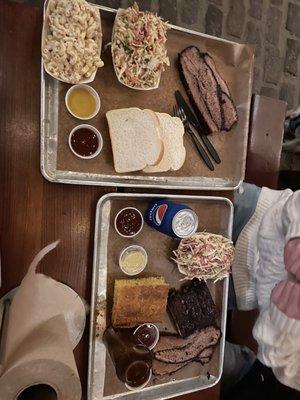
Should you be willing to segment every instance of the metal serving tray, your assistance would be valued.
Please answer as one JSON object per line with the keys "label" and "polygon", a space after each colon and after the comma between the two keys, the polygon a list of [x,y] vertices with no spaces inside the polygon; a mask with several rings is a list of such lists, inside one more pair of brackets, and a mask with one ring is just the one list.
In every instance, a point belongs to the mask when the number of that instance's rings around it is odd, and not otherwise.
{"label": "metal serving tray", "polygon": [[[52,182],[86,185],[141,187],[152,187],[168,189],[231,190],[237,188],[244,178],[250,104],[252,84],[253,50],[247,45],[243,45],[210,36],[194,31],[171,25],[172,29],[169,33],[168,50],[171,61],[171,66],[162,76],[160,88],[153,91],[143,92],[150,96],[149,101],[141,91],[134,91],[121,85],[117,86],[117,78],[110,74],[107,80],[107,75],[112,67],[109,49],[103,52],[105,66],[97,72],[96,80],[92,84],[100,93],[102,104],[99,116],[89,122],[101,129],[104,134],[104,146],[99,161],[106,163],[105,168],[97,167],[97,159],[89,160],[88,164],[69,154],[67,146],[67,135],[72,127],[81,122],[71,118],[64,109],[64,93],[68,86],[53,78],[45,72],[42,61],[41,70],[41,154],[40,166],[43,177]],[[105,111],[110,108],[119,108],[133,106],[139,106],[143,108],[151,108],[155,111],[171,113],[175,100],[173,92],[179,88],[183,91],[175,65],[178,51],[191,44],[195,44],[211,53],[223,71],[226,79],[230,85],[237,107],[239,115],[239,122],[232,132],[224,134],[215,134],[211,138],[221,157],[222,162],[212,174],[202,162],[192,144],[186,138],[185,143],[187,147],[187,160],[184,167],[178,172],[151,175],[138,173],[121,175],[114,172],[110,144],[105,117]],[[116,10],[104,6],[100,6],[104,37],[103,48],[110,38],[109,34],[113,21],[113,16]],[[113,85],[112,98],[109,84]],[[64,154],[60,153],[63,146]]]}
{"label": "metal serving tray", "polygon": [[[177,241],[145,225],[142,231],[136,238],[126,239],[117,234],[114,228],[114,218],[119,209],[128,206],[135,206],[143,212],[149,202],[158,197],[162,197],[191,206],[199,216],[199,229],[222,234],[231,239],[233,215],[233,206],[230,200],[222,197],[191,196],[152,194],[124,194],[114,193],[103,196],[98,202],[96,212],[94,247],[94,257],[91,305],[88,379],[88,400],[128,399],[133,400],[161,400],[214,386],[218,382],[222,374],[226,325],[226,318],[228,287],[228,278],[216,283],[208,283],[213,299],[220,311],[220,322],[222,337],[210,363],[204,366],[194,363],[190,370],[183,369],[165,381],[152,382],[145,388],[139,391],[128,392],[124,385],[117,379],[113,365],[104,345],[101,340],[101,334],[109,322],[112,305],[114,280],[121,278],[127,278],[121,271],[118,265],[118,257],[123,247],[133,244],[141,244],[146,250],[148,254],[148,265],[140,277],[163,275],[171,287],[180,287],[182,276],[178,271],[174,263],[170,260],[171,250],[177,248]],[[158,327],[164,332],[170,318],[166,315],[166,321]],[[99,337],[99,321],[102,327]],[[103,317],[99,318],[99,312]]]}

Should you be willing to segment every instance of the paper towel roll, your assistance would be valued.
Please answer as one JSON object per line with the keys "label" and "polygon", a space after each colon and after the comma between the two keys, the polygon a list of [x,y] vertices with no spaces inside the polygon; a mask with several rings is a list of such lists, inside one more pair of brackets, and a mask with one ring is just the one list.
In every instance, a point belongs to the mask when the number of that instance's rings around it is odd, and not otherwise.
{"label": "paper towel roll", "polygon": [[58,400],[81,400],[81,386],[64,315],[62,313],[62,307],[64,313],[73,311],[73,302],[68,299],[63,291],[63,295],[60,289],[51,278],[41,274],[37,274],[35,270],[38,263],[44,255],[58,244],[54,243],[40,252],[33,261],[14,298],[10,310],[6,339],[4,345],[4,354],[2,374],[0,378],[0,400],[16,400],[21,393],[28,387],[41,384],[49,385],[55,390]]}
{"label": "paper towel roll", "polygon": [[34,259],[29,267],[28,271],[15,295],[10,309],[9,318],[9,332],[5,345],[7,354],[11,351],[37,326],[55,316],[60,314],[64,315],[69,328],[70,338],[74,345],[79,342],[77,337],[79,333],[83,332],[86,316],[85,308],[79,296],[70,288],[55,280],[50,277],[40,273],[36,273],[36,269],[38,264],[45,255],[56,247],[59,242],[58,241],[49,245],[39,252]]}
{"label": "paper towel roll", "polygon": [[22,391],[30,386],[41,384],[45,384],[50,386],[55,390],[58,400],[81,400],[81,386],[65,322],[64,317],[60,315],[52,318],[38,327],[24,341],[6,361],[4,374],[0,377],[0,400],[16,400]]}

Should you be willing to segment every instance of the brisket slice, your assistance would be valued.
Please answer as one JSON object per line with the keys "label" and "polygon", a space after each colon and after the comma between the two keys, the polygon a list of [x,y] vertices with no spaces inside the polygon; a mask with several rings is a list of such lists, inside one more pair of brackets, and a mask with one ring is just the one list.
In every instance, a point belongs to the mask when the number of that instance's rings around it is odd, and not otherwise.
{"label": "brisket slice", "polygon": [[211,326],[206,328],[199,331],[196,337],[193,342],[182,348],[176,348],[167,350],[163,350],[155,353],[156,360],[164,362],[173,364],[182,363],[194,360],[205,348],[216,345],[220,339],[221,333],[219,329],[213,326]]}
{"label": "brisket slice", "polygon": [[209,358],[209,360],[212,356],[215,349],[215,346],[210,346],[206,348],[202,351],[201,352],[197,357],[195,361],[202,360],[204,358]]}
{"label": "brisket slice", "polygon": [[161,376],[170,375],[178,371],[187,365],[188,365],[188,362],[182,363],[172,364],[159,361],[155,359],[154,359],[152,363],[152,371],[155,376]]}
{"label": "brisket slice", "polygon": [[209,357],[205,357],[207,358],[203,358],[195,361],[199,361],[202,366],[210,362],[211,358]]}
{"label": "brisket slice", "polygon": [[203,365],[208,363],[210,361],[215,349],[215,346],[210,346],[205,349],[199,354],[195,360],[195,361],[199,362]]}
{"label": "brisket slice", "polygon": [[194,279],[187,284],[182,286],[180,290],[171,289],[169,292],[168,301],[168,309],[174,321],[180,335],[184,338],[186,338],[199,330],[208,326],[216,324],[216,320],[219,314],[216,306],[214,303],[206,283],[197,279]]}
{"label": "brisket slice", "polygon": [[160,336],[160,338],[158,342],[153,351],[154,353],[165,350],[174,349],[179,349],[185,347],[190,344],[194,341],[198,334],[198,332],[196,332],[188,337],[188,338],[184,339],[177,335],[170,335]]}
{"label": "brisket slice", "polygon": [[[189,362],[179,363],[175,364],[167,363],[154,359],[152,365],[152,371],[155,376],[159,376],[161,377],[166,375],[170,375],[178,371],[183,368],[187,365],[189,364]],[[209,362],[211,358],[214,351],[214,347],[212,346],[203,350],[197,357],[194,361],[200,362],[203,365]]]}
{"label": "brisket slice", "polygon": [[183,50],[179,55],[179,70],[182,81],[199,120],[205,133],[224,131],[229,131],[238,119],[236,107],[235,106],[227,84],[217,71],[215,64],[212,58],[208,53],[204,53],[194,46],[190,46]]}

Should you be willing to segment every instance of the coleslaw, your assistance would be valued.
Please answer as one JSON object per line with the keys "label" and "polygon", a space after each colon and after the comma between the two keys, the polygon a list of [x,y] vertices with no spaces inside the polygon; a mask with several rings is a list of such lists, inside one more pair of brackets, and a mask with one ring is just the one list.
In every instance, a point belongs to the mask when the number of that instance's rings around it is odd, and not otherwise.
{"label": "coleslaw", "polygon": [[136,2],[132,6],[126,9],[119,9],[115,21],[111,49],[115,70],[119,80],[124,84],[133,88],[148,89],[154,88],[158,86],[160,80],[161,72],[165,70],[165,65],[170,65],[165,44],[166,42],[166,33],[168,28],[168,24],[155,14],[147,11],[146,12],[140,11]]}
{"label": "coleslaw", "polygon": [[211,279],[215,282],[226,277],[230,271],[234,255],[234,247],[232,241],[223,236],[206,232],[198,232],[190,237],[181,240],[178,249],[172,253],[176,256],[173,259],[176,263],[180,272],[187,276],[183,279],[190,279],[197,278],[206,281]]}

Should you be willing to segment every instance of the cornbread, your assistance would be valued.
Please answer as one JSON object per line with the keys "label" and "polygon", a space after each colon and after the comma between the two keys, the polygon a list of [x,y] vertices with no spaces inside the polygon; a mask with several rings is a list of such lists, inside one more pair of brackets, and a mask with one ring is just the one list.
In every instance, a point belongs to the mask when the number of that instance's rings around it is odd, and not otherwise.
{"label": "cornbread", "polygon": [[166,312],[167,298],[169,289],[169,285],[165,281],[163,277],[151,277],[149,278],[116,280],[114,288],[114,301],[112,315],[112,325],[115,327],[122,327],[130,328],[147,322],[150,323],[155,323],[162,322]]}

